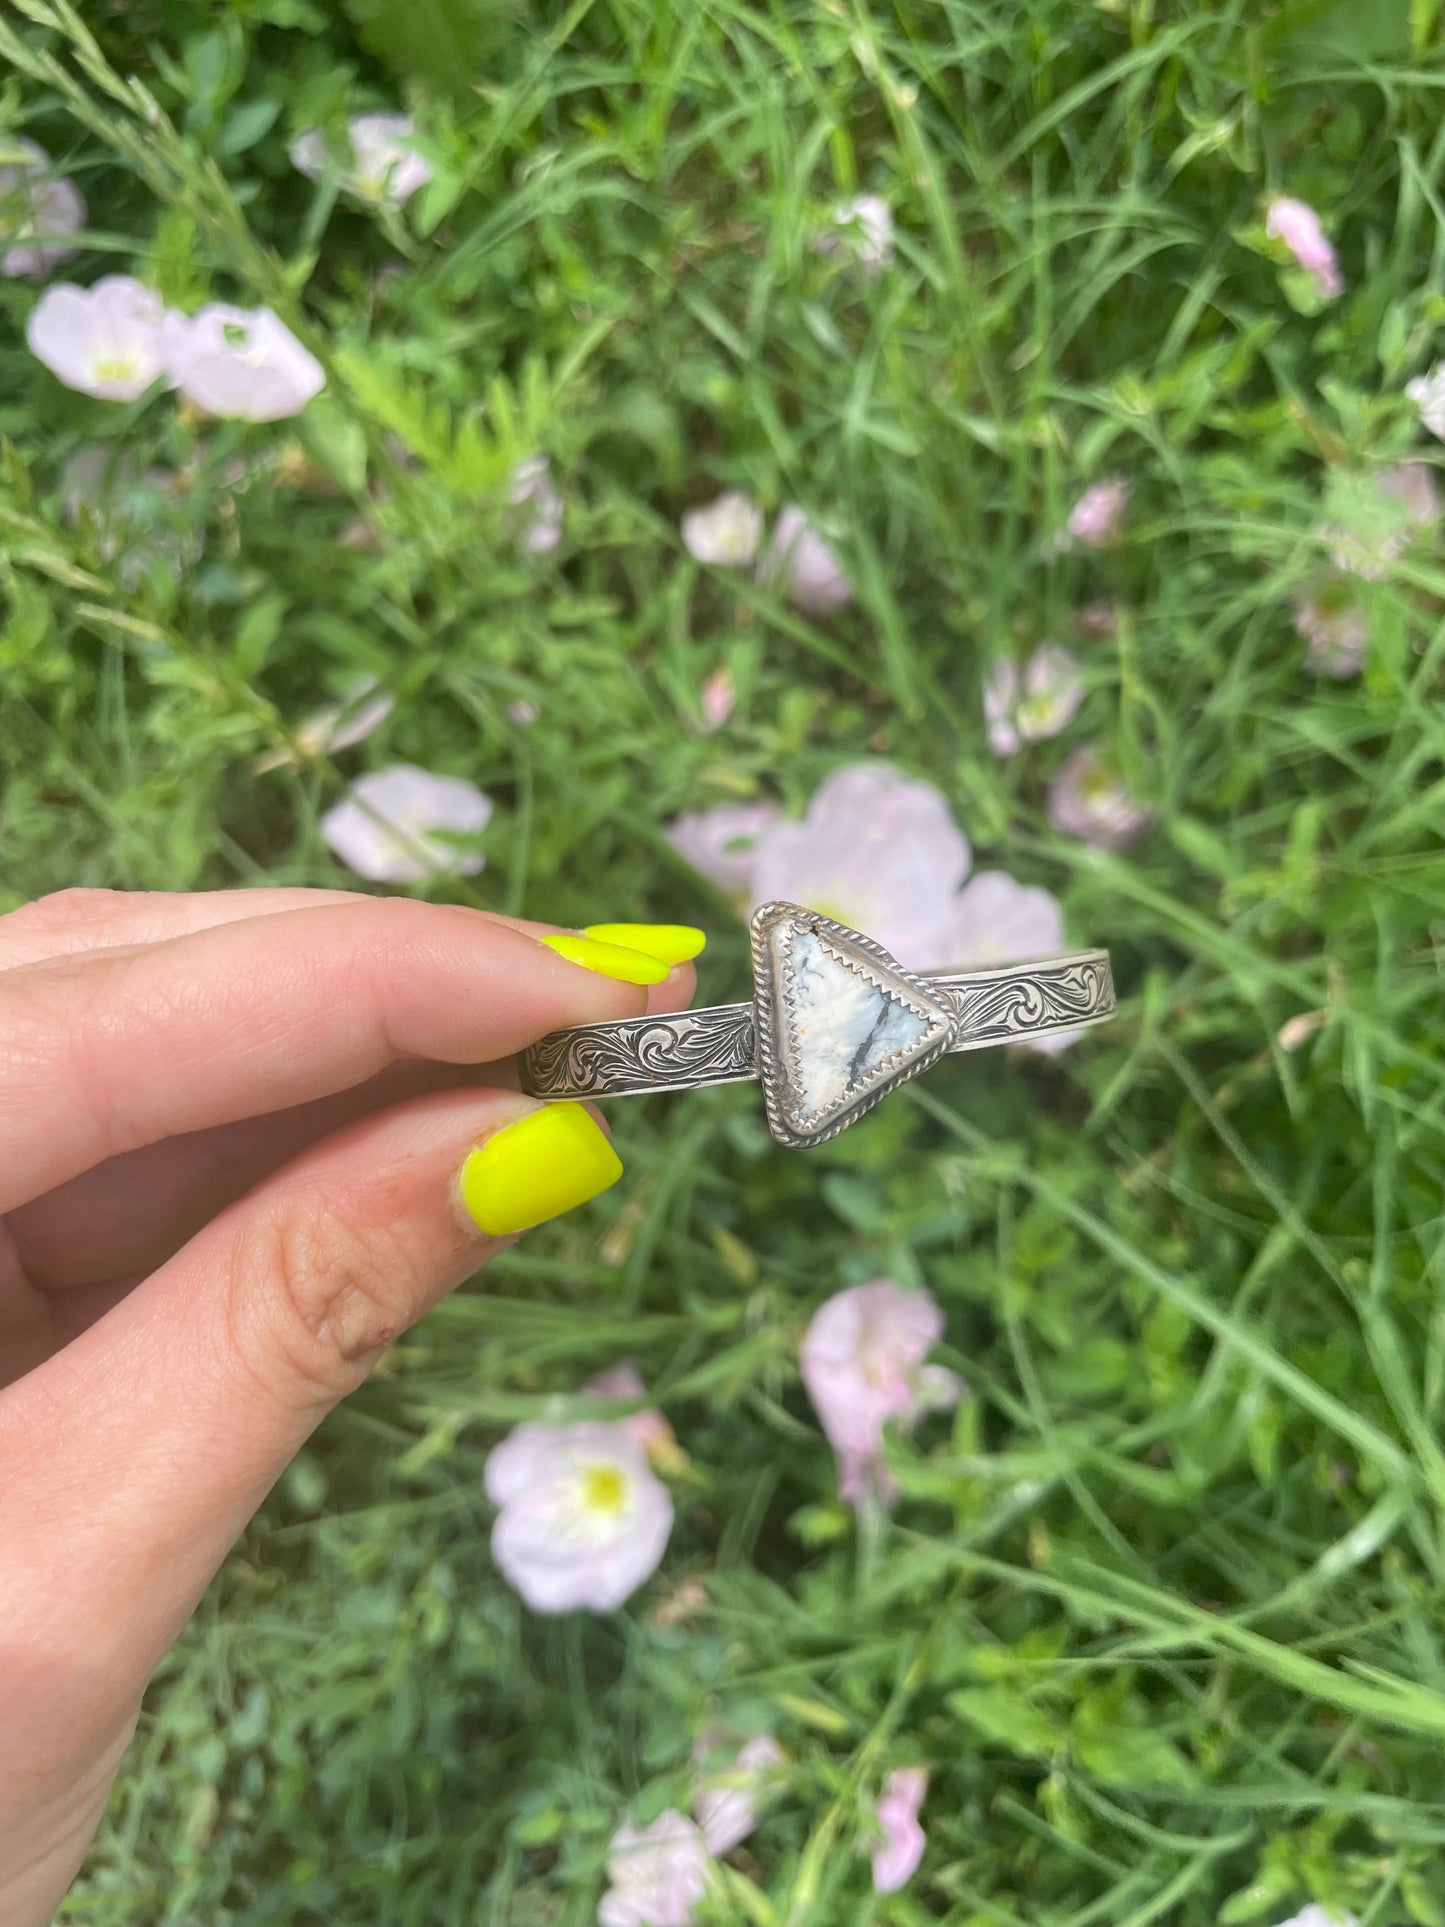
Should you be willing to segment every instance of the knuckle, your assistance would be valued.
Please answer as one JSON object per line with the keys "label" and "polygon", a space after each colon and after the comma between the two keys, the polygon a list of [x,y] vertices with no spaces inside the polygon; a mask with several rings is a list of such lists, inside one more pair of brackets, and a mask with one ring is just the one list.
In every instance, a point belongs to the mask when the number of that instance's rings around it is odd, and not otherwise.
{"label": "knuckle", "polygon": [[423,1290],[416,1260],[399,1229],[356,1222],[338,1208],[310,1199],[303,1207],[291,1201],[271,1212],[244,1241],[237,1255],[238,1272],[232,1297],[238,1347],[273,1384],[279,1372],[332,1400],[359,1385],[376,1359],[414,1318]]}

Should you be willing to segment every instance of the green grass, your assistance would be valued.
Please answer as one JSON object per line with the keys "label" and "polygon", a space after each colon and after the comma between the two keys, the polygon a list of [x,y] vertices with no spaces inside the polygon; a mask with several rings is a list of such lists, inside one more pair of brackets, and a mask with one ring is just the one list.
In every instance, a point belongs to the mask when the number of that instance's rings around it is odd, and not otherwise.
{"label": "green grass", "polygon": [[[472,776],[499,804],[467,901],[574,921],[659,914],[713,925],[704,994],[741,994],[744,938],[660,838],[676,811],[762,792],[797,806],[838,762],[881,753],[946,792],[980,857],[1061,894],[1076,936],[1113,947],[1126,1014],[1060,1061],[957,1060],[818,1154],[776,1153],[748,1091],[617,1110],[627,1187],[513,1252],[403,1341],[284,1479],[163,1672],[67,1921],[91,1927],[578,1927],[594,1918],[605,1844],[627,1806],[648,1817],[684,1790],[688,1744],[710,1707],[776,1728],[795,1767],[711,1917],[744,1927],[947,1921],[954,1927],[1266,1927],[1316,1897],[1378,1922],[1445,1923],[1445,1274],[1442,1270],[1445,566],[1425,547],[1364,588],[1373,654],[1359,683],[1315,683],[1290,624],[1332,476],[1429,449],[1402,387],[1433,360],[1445,315],[1445,75],[1432,0],[1266,6],[1198,1],[578,0],[571,6],[138,0],[86,9],[94,46],[39,0],[0,16],[7,103],[85,189],[95,223],[77,271],[143,270],[172,298],[271,301],[328,363],[329,390],[298,424],[198,427],[166,401],[115,409],[64,392],[23,350],[28,284],[1,282],[0,903],[76,882],[157,888],[344,881],[315,825],[350,773],[392,759]],[[491,1443],[624,1352],[637,1356],[692,1461],[660,1578],[616,1619],[548,1624],[527,1615],[490,1566],[481,1467]],[[973,1399],[895,1454],[903,1496],[891,1525],[858,1535],[795,1373],[799,1332],[829,1291],[882,1273],[931,1286]],[[824,513],[860,589],[860,608],[822,629],[689,562],[675,534],[680,511],[726,484]],[[206,535],[202,562],[126,586],[56,493],[64,460],[99,438],[190,476],[176,517]],[[402,223],[321,205],[284,156],[289,133],[328,114],[409,102],[448,162]],[[991,656],[1068,632],[1075,607],[1107,594],[1122,608],[1116,641],[1084,644],[1091,690],[1067,738],[1005,763],[986,751],[978,681]],[[1047,829],[1043,779],[1081,741],[1108,747],[1159,820],[1130,858],[1098,857]],[[894,1754],[933,1762],[925,1867],[904,1895],[875,1903],[853,1844]],[[1259,226],[1272,189],[1313,200],[1340,241],[1350,293],[1315,315],[1291,307]],[[394,720],[365,749],[256,776],[251,765],[359,670],[397,692]],[[898,262],[871,284],[808,251],[836,199],[883,192],[899,218]],[[506,532],[506,474],[547,449],[570,509],[560,555],[520,562]],[[1117,469],[1135,484],[1128,543],[1105,557],[1045,553],[1080,488]],[[722,735],[691,728],[702,680],[727,662],[742,696]],[[682,1625],[649,1616],[688,1578],[706,1598]],[[174,124],[148,124],[117,75],[138,76]],[[1328,1020],[1294,1052],[1279,1027],[1311,1009]],[[376,527],[371,552],[335,543],[359,512]]]}

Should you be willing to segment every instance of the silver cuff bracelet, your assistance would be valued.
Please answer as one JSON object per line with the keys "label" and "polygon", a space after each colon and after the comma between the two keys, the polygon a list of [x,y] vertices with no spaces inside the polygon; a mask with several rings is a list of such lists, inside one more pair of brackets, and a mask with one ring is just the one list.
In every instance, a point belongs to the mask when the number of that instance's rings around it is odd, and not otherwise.
{"label": "silver cuff bracelet", "polygon": [[907,972],[879,944],[820,913],[783,902],[761,905],[751,919],[754,1001],[565,1029],[545,1036],[520,1057],[521,1088],[528,1094],[545,1099],[590,1099],[688,1090],[726,1083],[762,1080],[770,1130],[780,1144],[809,1148],[838,1135],[894,1089],[933,1065],[942,1055],[1063,1034],[1111,1018],[1117,1007],[1107,951],[1095,949],[1042,960],[956,970]]}

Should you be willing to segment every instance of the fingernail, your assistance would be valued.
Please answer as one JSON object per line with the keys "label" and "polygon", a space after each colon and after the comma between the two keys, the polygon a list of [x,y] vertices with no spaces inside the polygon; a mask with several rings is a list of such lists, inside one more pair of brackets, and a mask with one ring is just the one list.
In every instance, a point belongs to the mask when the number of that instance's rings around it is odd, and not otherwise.
{"label": "fingernail", "polygon": [[541,942],[569,961],[610,978],[635,985],[651,985],[663,981],[668,975],[669,966],[641,950],[572,933],[559,933],[542,938]]}
{"label": "fingernail", "polygon": [[558,1102],[539,1109],[500,1129],[467,1155],[458,1177],[459,1194],[466,1213],[484,1234],[498,1236],[519,1232],[570,1210],[612,1186],[624,1169],[607,1135],[583,1106]]}
{"label": "fingernail", "polygon": [[641,951],[670,967],[692,960],[702,952],[707,941],[703,930],[690,926],[671,924],[623,923],[596,923],[585,928],[583,934],[592,939]]}

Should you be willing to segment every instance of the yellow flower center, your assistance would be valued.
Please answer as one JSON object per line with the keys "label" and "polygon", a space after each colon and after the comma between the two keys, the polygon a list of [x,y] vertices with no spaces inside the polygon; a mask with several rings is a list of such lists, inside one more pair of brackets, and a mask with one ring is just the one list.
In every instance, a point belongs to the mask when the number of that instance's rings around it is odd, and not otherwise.
{"label": "yellow flower center", "polygon": [[587,1510],[614,1517],[622,1512],[626,1504],[628,1492],[627,1480],[622,1472],[610,1465],[594,1465],[586,1471],[583,1478],[583,1500]]}
{"label": "yellow flower center", "polygon": [[113,355],[99,358],[94,364],[93,377],[96,381],[115,382],[127,382],[138,378],[139,368],[134,357]]}

